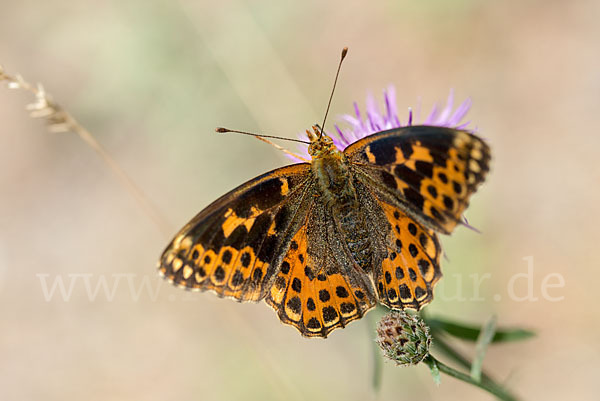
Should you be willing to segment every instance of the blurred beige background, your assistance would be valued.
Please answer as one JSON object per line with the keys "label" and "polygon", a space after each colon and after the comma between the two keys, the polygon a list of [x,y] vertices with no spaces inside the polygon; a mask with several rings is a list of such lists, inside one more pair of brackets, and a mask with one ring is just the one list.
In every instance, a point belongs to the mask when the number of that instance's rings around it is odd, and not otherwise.
{"label": "blurred beige background", "polygon": [[[371,398],[373,320],[364,318],[323,341],[302,339],[292,327],[282,325],[266,304],[240,304],[208,294],[188,293],[162,282],[155,274],[155,262],[172,235],[200,209],[233,187],[263,172],[289,162],[280,152],[251,138],[213,134],[217,125],[293,137],[322,117],[341,47],[350,47],[330,115],[351,112],[354,99],[362,105],[368,91],[378,96],[388,84],[396,85],[400,117],[421,98],[423,114],[454,87],[459,101],[471,96],[474,104],[468,118],[493,147],[493,174],[472,201],[467,217],[483,234],[462,228],[443,240],[448,258],[443,264],[444,276],[427,311],[477,325],[496,313],[500,325],[532,328],[540,334],[532,341],[492,346],[485,361],[486,368],[527,400],[596,398],[599,359],[598,282],[600,278],[598,244],[600,57],[599,1],[419,1],[367,2],[159,1],[2,1],[0,20],[0,62],[7,71],[43,84],[53,97],[87,127],[156,205],[170,225],[169,233],[160,232],[97,154],[72,133],[48,134],[41,120],[29,119],[23,107],[32,101],[29,93],[0,88],[0,400],[228,400],[233,399],[362,400]],[[493,399],[485,393],[448,377],[436,388],[424,366],[401,369],[385,363],[380,400],[440,400]],[[65,298],[55,286],[58,280],[65,285]],[[469,344],[458,344],[468,355],[473,351]],[[108,293],[97,286],[106,279]],[[482,284],[473,286],[473,274]]]}

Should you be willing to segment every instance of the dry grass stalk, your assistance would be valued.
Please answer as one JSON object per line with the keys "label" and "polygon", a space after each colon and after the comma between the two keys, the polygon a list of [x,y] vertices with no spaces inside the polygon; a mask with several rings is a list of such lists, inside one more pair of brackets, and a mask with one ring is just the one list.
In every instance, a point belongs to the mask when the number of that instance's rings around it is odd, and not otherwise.
{"label": "dry grass stalk", "polygon": [[36,86],[29,83],[19,74],[9,75],[0,64],[0,82],[7,81],[8,88],[25,90],[35,95],[35,102],[25,106],[32,118],[44,118],[50,132],[72,132],[76,134],[88,145],[97,152],[102,159],[116,175],[128,191],[165,237],[170,237],[173,231],[171,226],[162,215],[152,204],[148,198],[143,192],[99,143],[90,132],[56,102],[52,98],[44,89],[40,83]]}
{"label": "dry grass stalk", "polygon": [[[32,93],[35,97],[35,102],[26,106],[32,118],[45,118],[50,132],[74,132],[87,144],[94,149],[109,166],[125,186],[140,206],[166,238],[170,238],[173,232],[172,228],[166,221],[158,210],[154,208],[148,199],[141,190],[98,142],[88,130],[75,120],[72,116],[53,100],[41,85],[34,86],[26,81],[19,75],[12,76],[6,73],[0,64],[0,82],[6,81],[10,89],[23,89]],[[268,347],[257,334],[253,327],[236,309],[227,308],[228,314],[233,318],[232,322],[240,327],[239,332],[246,333],[247,341],[252,344],[252,348],[257,350],[256,356],[264,365],[265,370],[274,374],[272,386],[283,398],[301,400],[303,397],[293,385],[291,380],[275,359],[266,351]]]}

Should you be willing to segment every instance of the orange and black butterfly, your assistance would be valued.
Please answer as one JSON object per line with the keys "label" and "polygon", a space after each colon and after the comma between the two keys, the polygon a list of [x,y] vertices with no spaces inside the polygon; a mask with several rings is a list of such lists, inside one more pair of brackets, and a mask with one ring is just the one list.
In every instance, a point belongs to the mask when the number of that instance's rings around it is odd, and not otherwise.
{"label": "orange and black butterfly", "polygon": [[310,163],[299,163],[271,171],[244,184],[218,199],[192,219],[175,237],[163,253],[159,262],[160,273],[175,285],[195,290],[211,290],[221,297],[230,297],[240,301],[266,301],[277,313],[282,322],[296,327],[304,337],[325,337],[333,330],[361,317],[378,303],[394,309],[418,309],[432,301],[434,287],[442,275],[440,268],[441,249],[436,233],[450,234],[461,220],[470,198],[489,170],[490,150],[486,143],[467,131],[443,127],[416,125],[379,132],[359,140],[342,151],[316,126],[308,132]]}

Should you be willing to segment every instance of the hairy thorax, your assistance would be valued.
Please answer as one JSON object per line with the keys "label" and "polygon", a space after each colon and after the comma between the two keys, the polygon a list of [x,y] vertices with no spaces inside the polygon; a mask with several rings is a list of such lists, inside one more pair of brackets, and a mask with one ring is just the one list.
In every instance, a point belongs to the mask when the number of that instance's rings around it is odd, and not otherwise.
{"label": "hairy thorax", "polygon": [[364,271],[371,271],[373,250],[365,217],[360,208],[353,182],[352,173],[343,154],[339,153],[319,158],[312,159],[312,170],[317,179],[317,184],[320,190],[321,200],[331,212],[333,217],[341,232],[352,257],[360,268]]}

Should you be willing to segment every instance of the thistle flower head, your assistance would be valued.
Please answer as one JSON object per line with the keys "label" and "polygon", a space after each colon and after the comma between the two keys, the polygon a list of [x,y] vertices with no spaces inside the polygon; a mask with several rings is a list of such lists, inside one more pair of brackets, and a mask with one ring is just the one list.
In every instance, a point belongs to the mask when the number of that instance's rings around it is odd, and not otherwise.
{"label": "thistle flower head", "polygon": [[[470,122],[462,122],[471,107],[471,99],[466,99],[454,110],[454,94],[451,90],[446,103],[442,109],[436,104],[425,120],[415,122],[413,111],[409,108],[405,121],[400,120],[397,110],[395,88],[391,85],[383,93],[383,112],[373,96],[369,95],[366,102],[366,108],[363,113],[356,102],[354,102],[354,114],[344,114],[339,119],[345,124],[343,129],[336,123],[334,133],[323,131],[330,136],[338,149],[342,150],[351,144],[367,136],[380,131],[419,124],[448,127],[462,129],[466,128]],[[301,153],[308,156],[305,148]],[[302,139],[305,139],[305,135],[301,134]],[[297,161],[294,157],[290,157]]]}
{"label": "thistle flower head", "polygon": [[429,348],[431,344],[431,337],[429,333],[429,329],[418,315],[412,316],[403,311],[392,311],[381,319],[377,326],[377,337],[376,341],[382,350],[385,357],[394,361],[400,366],[406,366],[418,364],[429,354]]}

